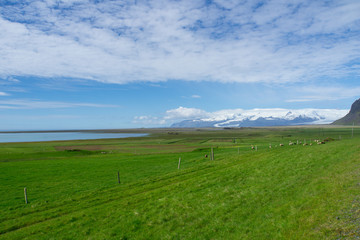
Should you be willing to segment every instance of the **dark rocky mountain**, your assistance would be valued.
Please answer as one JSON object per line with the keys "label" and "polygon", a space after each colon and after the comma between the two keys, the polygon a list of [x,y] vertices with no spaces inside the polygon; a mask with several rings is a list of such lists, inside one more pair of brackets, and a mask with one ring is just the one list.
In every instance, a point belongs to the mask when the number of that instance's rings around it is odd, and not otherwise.
{"label": "dark rocky mountain", "polygon": [[357,99],[352,105],[349,113],[342,118],[335,121],[331,124],[338,125],[351,125],[355,124],[356,125],[360,125],[360,99]]}

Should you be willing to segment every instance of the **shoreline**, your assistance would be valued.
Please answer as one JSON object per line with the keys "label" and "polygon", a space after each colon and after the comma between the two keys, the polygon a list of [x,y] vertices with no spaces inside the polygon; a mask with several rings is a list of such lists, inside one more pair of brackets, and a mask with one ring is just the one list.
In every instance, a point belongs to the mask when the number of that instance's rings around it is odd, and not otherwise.
{"label": "shoreline", "polygon": [[197,131],[216,130],[231,130],[252,129],[260,128],[261,129],[268,128],[272,129],[277,128],[332,128],[350,128],[348,127],[360,128],[360,126],[346,125],[342,125],[320,124],[318,125],[302,125],[280,126],[265,126],[243,127],[223,127],[219,128],[215,127],[193,128],[173,128],[169,127],[161,128],[140,128],[118,129],[81,129],[59,130],[10,130],[8,131],[4,130],[0,130],[0,133],[57,133],[66,132],[97,133],[149,133],[169,131],[194,131],[199,130]]}
{"label": "shoreline", "polygon": [[62,131],[52,132],[48,132],[42,131],[44,132],[23,132],[9,133],[11,132],[4,133],[0,133],[0,143],[17,143],[40,142],[46,142],[61,141],[84,140],[110,139],[117,139],[126,138],[141,137],[148,136],[150,133],[134,133],[136,132],[128,133],[123,132],[119,133],[89,132],[66,132]]}

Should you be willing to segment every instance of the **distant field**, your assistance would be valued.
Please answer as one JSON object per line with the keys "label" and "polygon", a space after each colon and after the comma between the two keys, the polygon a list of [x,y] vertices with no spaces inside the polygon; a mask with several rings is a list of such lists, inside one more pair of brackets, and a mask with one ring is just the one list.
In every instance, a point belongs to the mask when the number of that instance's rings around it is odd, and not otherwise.
{"label": "distant field", "polygon": [[[119,139],[64,141],[33,143],[0,143],[0,239],[356,239],[360,238],[360,129],[348,127],[328,127],[312,126],[308,127],[220,129],[154,129],[142,131],[152,133],[146,137]],[[24,187],[27,187],[28,205],[24,200]],[[211,147],[214,151],[215,161],[210,160]],[[326,141],[319,145],[314,140]],[[299,144],[289,146],[289,142]],[[120,185],[118,181],[118,171],[120,175]],[[179,158],[181,163],[178,170]]]}

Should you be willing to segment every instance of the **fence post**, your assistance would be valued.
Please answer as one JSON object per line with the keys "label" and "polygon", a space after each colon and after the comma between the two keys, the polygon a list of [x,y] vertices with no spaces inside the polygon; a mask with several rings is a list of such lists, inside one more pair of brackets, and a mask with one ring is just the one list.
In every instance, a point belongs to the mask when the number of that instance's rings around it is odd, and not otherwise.
{"label": "fence post", "polygon": [[27,190],[25,186],[24,191],[25,203],[28,204],[27,194]]}
{"label": "fence post", "polygon": [[118,184],[120,184],[120,176],[119,171],[117,172]]}
{"label": "fence post", "polygon": [[178,169],[180,169],[181,159],[181,157],[179,157]]}

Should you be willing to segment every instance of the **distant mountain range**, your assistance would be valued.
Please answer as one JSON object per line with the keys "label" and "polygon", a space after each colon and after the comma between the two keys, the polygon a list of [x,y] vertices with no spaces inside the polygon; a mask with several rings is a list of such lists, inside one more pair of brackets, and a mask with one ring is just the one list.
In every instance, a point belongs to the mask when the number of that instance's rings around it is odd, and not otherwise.
{"label": "distant mountain range", "polygon": [[331,124],[338,125],[350,125],[354,124],[356,125],[360,125],[360,99],[357,99],[352,105],[349,113],[342,118],[335,121]]}
{"label": "distant mountain range", "polygon": [[240,109],[216,112],[202,118],[184,120],[180,122],[172,124],[171,127],[178,128],[207,127],[245,127],[268,126],[282,126],[297,125],[320,124],[329,124],[345,115],[349,110],[325,109],[311,109],[291,110],[274,108],[276,109],[260,109],[244,110]]}

